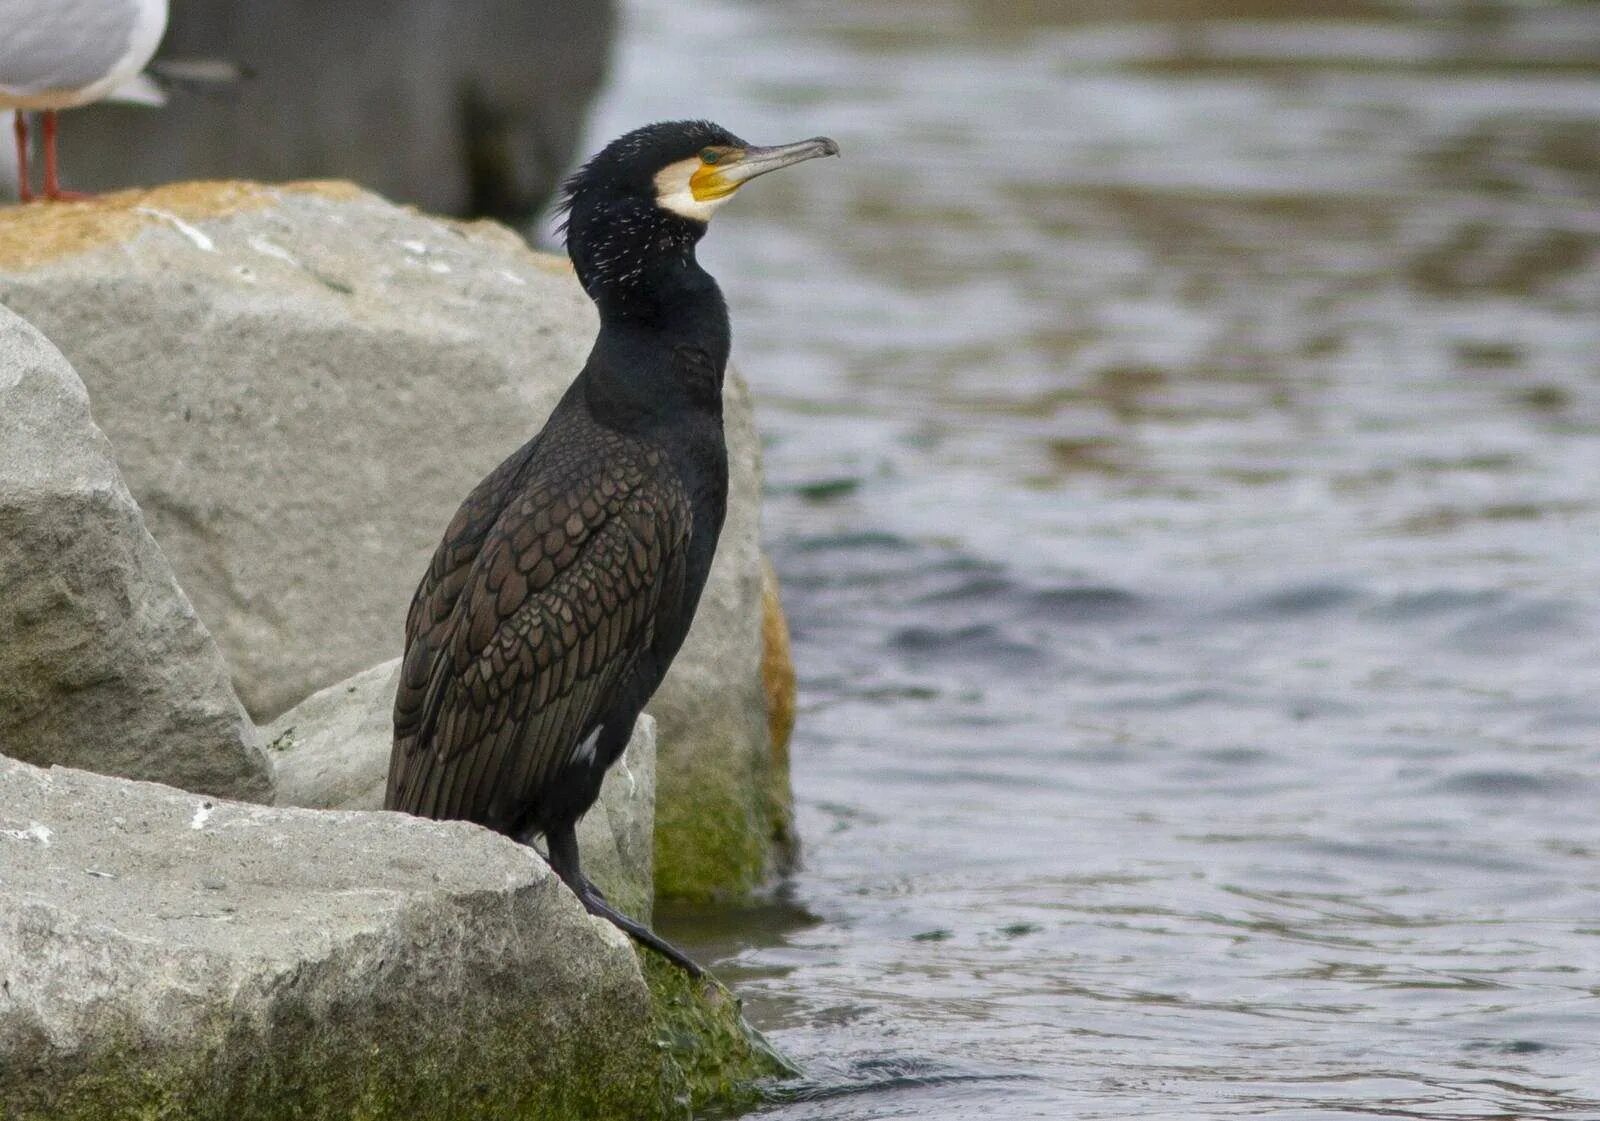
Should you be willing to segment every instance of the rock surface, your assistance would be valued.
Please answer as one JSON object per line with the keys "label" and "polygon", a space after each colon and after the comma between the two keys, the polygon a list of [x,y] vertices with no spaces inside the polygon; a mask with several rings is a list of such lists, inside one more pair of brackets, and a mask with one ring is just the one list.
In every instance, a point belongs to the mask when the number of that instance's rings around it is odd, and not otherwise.
{"label": "rock surface", "polygon": [[[614,0],[363,0],[359,3],[246,4],[238,0],[184,0],[173,5],[161,58],[231,60],[250,71],[246,81],[204,94],[178,90],[161,110],[107,103],[72,112],[64,120],[63,173],[70,186],[108,190],[181,179],[239,175],[268,180],[334,176],[361,182],[384,194],[440,213],[496,217],[519,225],[533,220],[574,156],[588,105],[604,79],[615,22]],[[11,192],[13,180],[0,178],[0,191]]]}
{"label": "rock surface", "polygon": [[[0,209],[0,300],[30,318],[66,353],[84,379],[151,530],[230,661],[240,696],[258,718],[271,718],[315,691],[399,654],[406,606],[440,532],[471,485],[537,429],[588,353],[597,320],[562,259],[534,253],[500,226],[455,224],[418,215],[344,185],[189,184],[73,205]],[[762,590],[759,542],[760,450],[746,387],[730,379],[724,405],[733,467],[728,521],[695,626],[651,709],[659,722],[661,783],[657,792],[657,886],[665,896],[737,896],[760,882],[782,859],[762,678]]]}
{"label": "rock surface", "polygon": [[782,604],[780,584],[773,564],[763,557],[763,628],[762,677],[766,700],[771,758],[766,777],[769,784],[769,805],[767,817],[774,839],[773,850],[785,868],[792,867],[800,860],[800,841],[793,819],[793,801],[789,745],[797,715],[798,684],[787,620]]}
{"label": "rock surface", "polygon": [[752,1079],[781,1069],[742,1029],[722,990],[687,987],[681,978],[646,980],[626,939],[608,924],[590,918],[535,853],[476,826],[387,814],[278,809],[205,798],[172,788],[0,760],[0,1113],[9,1121],[140,1117],[262,1119],[598,1118],[682,1116],[685,1104],[725,1103]]}
{"label": "rock surface", "polygon": [[320,809],[382,810],[389,755],[392,747],[392,708],[397,685],[400,660],[396,658],[319,691],[263,728],[261,733],[273,768],[274,805]]}
{"label": "rock surface", "polygon": [[786,795],[789,776],[774,774],[763,664],[764,565],[759,542],[759,441],[753,427],[747,386],[732,382],[726,416],[731,472],[729,509],[712,574],[689,635],[667,679],[648,709],[660,723],[657,804],[657,893],[664,898],[706,900],[740,896],[756,888],[787,861],[787,799],[780,808],[773,801],[780,782]]}
{"label": "rock surface", "polygon": [[[316,693],[262,730],[273,772],[276,805],[348,810],[382,810],[393,732],[392,714],[400,661],[395,659]],[[653,897],[653,839],[656,769],[656,722],[646,714],[640,718],[621,760],[607,774],[597,803],[579,824],[578,837],[583,869],[625,913],[649,922]]]}
{"label": "rock surface", "polygon": [[84,386],[58,351],[27,323],[0,307],[0,753],[38,763],[60,763],[133,777],[161,780],[208,793],[256,799],[268,797],[268,764],[230,683],[223,658],[177,583],[118,471],[109,442],[92,420]]}

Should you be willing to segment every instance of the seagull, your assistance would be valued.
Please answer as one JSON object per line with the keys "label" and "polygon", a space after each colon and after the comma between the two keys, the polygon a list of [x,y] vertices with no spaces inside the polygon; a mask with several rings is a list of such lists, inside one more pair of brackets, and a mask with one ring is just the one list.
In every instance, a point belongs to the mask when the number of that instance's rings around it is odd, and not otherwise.
{"label": "seagull", "polygon": [[81,106],[115,95],[142,101],[146,80],[141,76],[166,31],[168,0],[0,0],[0,111],[13,109],[20,197],[26,203],[34,198],[29,180],[26,111],[41,111],[45,160],[43,196],[53,200],[83,197],[60,188],[57,159],[57,111]]}

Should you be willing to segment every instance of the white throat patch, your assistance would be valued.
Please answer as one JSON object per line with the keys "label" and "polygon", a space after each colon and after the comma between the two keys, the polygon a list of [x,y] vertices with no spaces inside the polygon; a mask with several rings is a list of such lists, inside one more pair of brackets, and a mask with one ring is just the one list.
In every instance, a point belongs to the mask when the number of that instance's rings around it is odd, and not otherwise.
{"label": "white throat patch", "polygon": [[690,180],[693,175],[702,168],[702,162],[697,156],[669,164],[654,176],[657,203],[665,209],[683,217],[707,223],[716,209],[731,197],[731,193],[720,198],[702,200],[695,197]]}

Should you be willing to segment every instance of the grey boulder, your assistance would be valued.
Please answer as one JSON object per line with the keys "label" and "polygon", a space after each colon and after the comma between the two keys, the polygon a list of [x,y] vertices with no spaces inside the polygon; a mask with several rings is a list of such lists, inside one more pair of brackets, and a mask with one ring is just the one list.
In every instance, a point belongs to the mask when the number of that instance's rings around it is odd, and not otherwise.
{"label": "grey boulder", "polygon": [[111,446],[92,418],[84,386],[59,352],[31,326],[0,306],[0,753],[40,764],[60,763],[112,774],[164,781],[207,793],[263,800],[269,795],[269,771],[254,729],[230,686],[227,666],[150,535],[113,459]]}
{"label": "grey boulder", "polygon": [[[470,487],[536,430],[585,360],[596,328],[595,312],[562,260],[531,251],[501,226],[457,224],[420,215],[344,185],[185,184],[73,206],[0,210],[0,299],[32,319],[63,349],[83,377],[153,534],[229,660],[239,694],[258,719],[271,719],[312,693],[398,655],[408,601],[444,526]],[[724,403],[732,470],[728,519],[699,613],[683,650],[649,710],[659,719],[662,785],[657,793],[656,873],[660,894],[701,898],[742,895],[782,861],[783,784],[771,747],[762,684],[762,593],[759,540],[760,453],[747,387],[730,376]]]}
{"label": "grey boulder", "polygon": [[0,1115],[11,1121],[69,1117],[280,1118],[484,1118],[655,1117],[678,1114],[685,1076],[663,1057],[660,1015],[628,941],[610,925],[590,918],[536,855],[504,838],[469,824],[431,822],[401,815],[266,808],[60,768],[47,771],[0,758]]}
{"label": "grey boulder", "polygon": [[[273,767],[276,805],[323,809],[373,810],[382,808],[393,733],[392,710],[400,672],[397,658],[312,695],[264,729],[263,735]],[[653,897],[653,843],[656,767],[656,724],[648,714],[640,718],[622,758],[607,774],[598,801],[580,823],[578,837],[584,870],[623,912],[649,922]]]}

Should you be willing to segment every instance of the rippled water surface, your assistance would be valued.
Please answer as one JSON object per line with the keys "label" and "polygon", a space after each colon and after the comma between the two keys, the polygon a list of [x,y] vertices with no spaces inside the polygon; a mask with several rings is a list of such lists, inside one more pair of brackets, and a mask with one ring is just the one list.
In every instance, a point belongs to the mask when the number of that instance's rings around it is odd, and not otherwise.
{"label": "rippled water surface", "polygon": [[743,992],[752,1017],[807,1067],[808,1079],[762,1112],[769,1118],[1600,1118],[1600,6],[1590,4],[939,0],[635,1],[597,141],[648,118],[708,114],[759,143],[829,132],[846,155],[763,181],[720,215],[703,254],[735,305],[736,355],[756,388],[769,445],[767,534],[791,611],[804,707],[792,751],[806,864],[771,907],[729,917],[679,916],[675,926]]}

